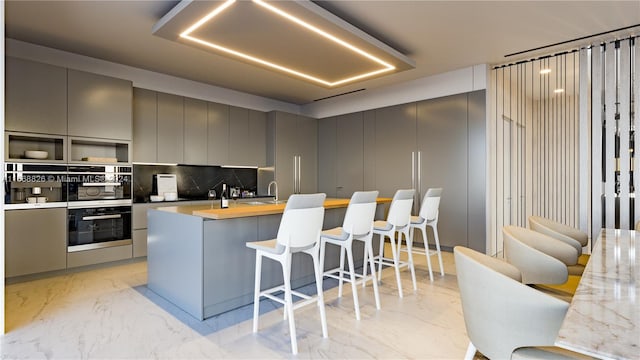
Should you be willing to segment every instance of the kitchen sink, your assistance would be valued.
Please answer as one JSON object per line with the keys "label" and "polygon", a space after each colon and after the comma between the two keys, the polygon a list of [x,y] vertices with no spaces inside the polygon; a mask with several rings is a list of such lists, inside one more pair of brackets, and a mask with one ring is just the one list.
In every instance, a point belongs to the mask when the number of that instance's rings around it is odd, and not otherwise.
{"label": "kitchen sink", "polygon": [[256,205],[275,204],[281,204],[286,203],[287,200],[277,200],[279,201],[273,200],[266,200],[264,201],[251,201],[243,202],[244,204],[251,205]]}
{"label": "kitchen sink", "polygon": [[269,200],[271,201],[266,201],[263,203],[268,204],[282,204],[287,202],[287,200]]}

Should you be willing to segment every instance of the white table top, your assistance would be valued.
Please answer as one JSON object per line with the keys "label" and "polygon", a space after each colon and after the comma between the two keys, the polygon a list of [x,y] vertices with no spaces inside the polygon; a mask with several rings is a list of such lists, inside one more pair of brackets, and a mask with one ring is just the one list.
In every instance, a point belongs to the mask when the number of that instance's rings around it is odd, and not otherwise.
{"label": "white table top", "polygon": [[604,359],[640,359],[640,232],[629,230],[602,229],[580,282],[576,293],[573,298],[555,343],[558,346],[574,351]]}

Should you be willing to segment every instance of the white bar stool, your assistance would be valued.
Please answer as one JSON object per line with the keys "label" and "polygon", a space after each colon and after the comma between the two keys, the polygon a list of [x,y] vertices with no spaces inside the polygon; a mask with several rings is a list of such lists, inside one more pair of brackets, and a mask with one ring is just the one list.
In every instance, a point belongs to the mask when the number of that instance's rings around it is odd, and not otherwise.
{"label": "white bar stool", "polygon": [[[429,188],[426,193],[419,212],[419,216],[412,216],[411,221],[409,225],[410,229],[410,238],[413,239],[414,230],[417,229],[421,231],[424,246],[424,250],[420,249],[412,248],[413,253],[424,254],[426,257],[429,273],[430,280],[433,281],[433,275],[430,257],[437,253],[440,267],[441,276],[444,276],[443,263],[441,253],[437,226],[439,213],[439,206],[442,192],[442,188]],[[431,227],[434,235],[436,250],[434,251],[429,249],[427,231],[427,226]],[[400,251],[408,251],[400,246]]]}
{"label": "white bar stool", "polygon": [[[322,278],[318,255],[320,245],[319,241],[324,217],[324,202],[326,194],[314,194],[291,195],[288,200],[281,221],[276,239],[246,243],[246,246],[256,250],[256,262],[254,300],[253,329],[254,334],[258,329],[259,307],[260,297],[265,297],[284,305],[284,313],[289,322],[292,351],[294,355],[298,353],[294,316],[294,310],[311,303],[317,303],[320,313],[323,337],[328,337],[327,327],[322,287]],[[299,252],[306,253],[312,257],[313,261],[317,292],[317,296],[310,296],[291,290],[291,264],[292,254]],[[282,265],[284,284],[267,290],[260,291],[262,257],[266,257],[277,261]],[[292,294],[305,300],[293,304]],[[284,290],[284,300],[273,294]]]}
{"label": "white bar stool", "polygon": [[[409,226],[414,194],[414,189],[409,189],[405,190],[398,190],[395,194],[388,213],[387,220],[379,220],[374,222],[373,233],[380,235],[380,244],[379,255],[375,257],[374,261],[378,263],[378,280],[381,278],[382,265],[394,266],[400,299],[403,295],[399,269],[407,265],[411,272],[414,290],[417,290],[415,272],[412,255],[411,251],[408,252],[408,262],[400,261],[399,256],[398,247],[396,244],[396,233],[398,233],[398,245],[403,235],[407,242],[408,249],[411,250],[412,240],[409,236]],[[393,259],[384,257],[384,241],[385,237],[389,237],[391,245]],[[366,276],[366,266],[363,272],[363,276]],[[365,252],[365,262],[368,256]]]}
{"label": "white bar stool", "polygon": [[[324,269],[325,249],[327,244],[340,245],[340,263],[339,267],[325,271],[323,275],[332,278],[339,280],[339,297],[342,297],[343,281],[351,282],[356,319],[360,321],[360,310],[356,285],[357,278],[361,278],[364,284],[368,278],[355,273],[352,246],[353,240],[359,240],[364,242],[364,250],[368,255],[376,304],[376,309],[380,309],[378,286],[375,275],[375,268],[372,244],[373,234],[373,222],[377,205],[376,201],[379,191],[369,191],[367,192],[355,192],[352,196],[345,215],[343,226],[322,232],[320,253],[321,269]],[[346,252],[349,278],[345,277],[344,262]],[[363,266],[367,266],[366,261]]]}

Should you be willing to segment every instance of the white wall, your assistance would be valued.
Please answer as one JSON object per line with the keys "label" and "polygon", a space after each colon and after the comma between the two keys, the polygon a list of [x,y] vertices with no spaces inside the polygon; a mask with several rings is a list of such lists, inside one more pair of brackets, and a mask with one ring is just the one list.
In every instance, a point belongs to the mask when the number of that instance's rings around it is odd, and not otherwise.
{"label": "white wall", "polygon": [[361,111],[408,103],[478,90],[486,89],[488,68],[487,64],[481,64],[415,80],[379,89],[369,90],[311,103],[301,106],[301,112],[305,115],[316,118],[322,118]]}

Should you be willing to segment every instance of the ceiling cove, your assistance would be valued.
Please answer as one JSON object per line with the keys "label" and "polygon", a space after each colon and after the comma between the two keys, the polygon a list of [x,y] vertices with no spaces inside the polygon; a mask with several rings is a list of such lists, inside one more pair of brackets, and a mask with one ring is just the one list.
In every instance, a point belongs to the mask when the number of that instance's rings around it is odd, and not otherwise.
{"label": "ceiling cove", "polygon": [[326,88],[333,88],[415,68],[415,63],[402,54],[310,1],[267,1],[263,0],[241,1],[232,0],[210,1],[198,1],[184,0],[179,3],[158,21],[151,31],[157,36],[284,74]]}

